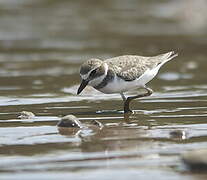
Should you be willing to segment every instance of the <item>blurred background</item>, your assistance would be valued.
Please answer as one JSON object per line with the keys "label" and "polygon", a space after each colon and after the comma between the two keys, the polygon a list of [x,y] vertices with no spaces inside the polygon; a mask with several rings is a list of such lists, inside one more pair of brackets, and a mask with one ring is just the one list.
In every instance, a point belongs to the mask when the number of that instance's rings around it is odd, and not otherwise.
{"label": "blurred background", "polygon": [[[174,177],[183,179],[183,174],[176,171],[180,162],[175,160],[182,151],[206,146],[206,126],[205,121],[207,109],[207,87],[206,83],[207,53],[207,0],[105,0],[101,1],[89,0],[0,0],[0,132],[1,172],[9,176],[9,172],[17,173],[22,180],[22,176],[28,177],[26,173],[35,172],[46,173],[46,179],[51,175],[51,171],[65,173],[99,167],[103,168],[112,167],[117,178],[116,169],[121,163],[124,174],[128,167],[138,167],[140,173],[145,176],[150,172],[159,178],[162,173],[158,172],[163,168],[169,168],[171,173],[174,166]],[[167,52],[172,50],[177,51],[179,56],[161,68],[160,73],[149,85],[155,92],[152,96],[138,101],[134,101],[132,107],[139,113],[129,118],[134,123],[132,128],[129,124],[123,125],[123,114],[115,111],[122,108],[122,103],[119,95],[104,95],[90,88],[86,89],[80,97],[75,94],[80,80],[79,75],[80,64],[92,57],[103,59],[126,54],[151,56]],[[75,114],[84,119],[97,118],[110,127],[103,133],[98,135],[87,133],[83,135],[86,137],[96,136],[85,141],[78,136],[72,135],[68,137],[59,135],[55,126],[58,118],[71,113]],[[26,123],[22,120],[17,119],[18,113],[24,110],[34,112],[37,116],[35,122]],[[172,129],[190,131],[190,136],[180,140],[175,140],[168,136]],[[130,154],[131,150],[133,159],[122,159],[117,156],[117,161],[106,160],[111,153],[120,152]],[[93,157],[104,160],[100,162],[94,161]],[[107,174],[105,171],[99,170],[100,175]],[[156,170],[152,171],[148,167],[152,167]],[[65,157],[68,161],[61,162]],[[89,161],[93,163],[88,167]],[[141,158],[141,162],[135,158]],[[169,174],[163,174],[168,178]],[[60,165],[58,170],[57,161]],[[145,156],[141,153],[143,149]],[[80,158],[82,162],[78,162]]]}
{"label": "blurred background", "polygon": [[[149,56],[173,50],[179,52],[179,58],[168,66],[168,71],[173,72],[166,74],[163,78],[178,81],[183,78],[191,79],[193,75],[189,71],[195,70],[199,67],[199,72],[205,68],[206,47],[207,41],[206,37],[207,31],[207,17],[205,9],[207,4],[206,0],[173,0],[156,0],[131,0],[127,1],[115,0],[96,1],[94,0],[85,1],[79,0],[74,1],[62,0],[57,1],[53,0],[0,0],[0,75],[1,89],[0,94],[3,104],[16,100],[27,104],[25,100],[21,101],[20,96],[30,95],[34,97],[36,93],[41,96],[55,94],[59,96],[65,93],[75,93],[76,89],[63,89],[66,87],[70,87],[79,83],[79,77],[78,73],[80,64],[88,58],[95,57],[103,59],[115,56],[127,54],[133,54]],[[203,76],[199,73],[197,78],[195,84],[203,83]],[[187,74],[176,74],[181,72]],[[18,98],[14,98],[17,94]]]}

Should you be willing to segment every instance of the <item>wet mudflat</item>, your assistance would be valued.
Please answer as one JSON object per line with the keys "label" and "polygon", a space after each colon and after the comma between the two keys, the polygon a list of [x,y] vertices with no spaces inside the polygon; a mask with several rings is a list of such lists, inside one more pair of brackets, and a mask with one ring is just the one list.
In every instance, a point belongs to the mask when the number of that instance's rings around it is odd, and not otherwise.
{"label": "wet mudflat", "polygon": [[[0,178],[27,179],[31,177],[35,179],[43,178],[48,179],[112,179],[116,177],[121,179],[138,177],[148,179],[156,178],[163,179],[206,179],[206,174],[189,172],[181,160],[180,155],[186,151],[207,148],[207,88],[206,79],[207,57],[206,21],[197,21],[198,16],[194,12],[200,13],[204,19],[207,15],[202,11],[205,1],[200,1],[196,7],[192,0],[187,4],[176,1],[128,1],[124,2],[115,0],[109,1],[42,1],[5,1],[0,1],[0,155]],[[125,54],[154,55],[166,52],[171,50],[178,51],[179,56],[162,67],[156,79],[149,83],[149,87],[155,91],[152,96],[133,101],[131,106],[136,112],[129,116],[124,116],[121,97],[117,94],[105,95],[89,87],[85,89],[81,95],[76,95],[80,79],[78,73],[80,64],[90,57],[97,57],[102,59]],[[69,114],[75,114],[82,123],[88,124],[92,120],[97,120],[105,126],[101,129],[93,128],[75,130],[65,134],[60,132],[56,126],[60,118]],[[29,119],[19,119],[18,116],[20,111],[32,111],[36,116]],[[138,90],[129,92],[128,95],[143,91]]]}

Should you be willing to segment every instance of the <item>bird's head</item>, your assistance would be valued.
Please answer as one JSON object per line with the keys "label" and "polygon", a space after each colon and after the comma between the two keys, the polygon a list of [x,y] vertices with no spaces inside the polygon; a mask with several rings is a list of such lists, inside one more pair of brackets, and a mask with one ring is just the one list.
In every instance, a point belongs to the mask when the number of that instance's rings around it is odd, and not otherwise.
{"label": "bird's head", "polygon": [[88,60],[84,63],[81,65],[80,70],[80,74],[82,81],[78,89],[77,94],[80,94],[84,88],[88,85],[95,87],[96,86],[99,84],[100,84],[107,74],[108,69],[108,65],[103,61],[99,59],[91,59],[89,60]]}

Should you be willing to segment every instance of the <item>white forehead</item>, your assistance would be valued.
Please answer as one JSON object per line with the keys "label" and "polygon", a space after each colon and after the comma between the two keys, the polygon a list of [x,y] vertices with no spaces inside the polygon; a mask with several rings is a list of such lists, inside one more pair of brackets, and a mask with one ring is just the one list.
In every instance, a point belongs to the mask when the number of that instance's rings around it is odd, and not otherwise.
{"label": "white forehead", "polygon": [[85,80],[88,78],[89,74],[88,73],[83,75],[81,74],[80,73],[81,78]]}

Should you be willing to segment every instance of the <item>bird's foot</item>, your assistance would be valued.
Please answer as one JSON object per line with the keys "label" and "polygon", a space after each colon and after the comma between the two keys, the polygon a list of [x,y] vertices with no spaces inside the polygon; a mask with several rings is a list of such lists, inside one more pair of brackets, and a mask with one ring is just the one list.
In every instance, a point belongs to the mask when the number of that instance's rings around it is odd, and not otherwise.
{"label": "bird's foot", "polygon": [[147,91],[147,93],[141,94],[134,96],[128,97],[124,102],[124,113],[133,113],[133,112],[129,107],[130,102],[134,99],[140,98],[144,97],[149,96],[153,93],[153,90],[149,88],[145,87],[144,87]]}
{"label": "bird's foot", "polygon": [[124,100],[124,113],[133,113],[133,112],[129,107],[129,106],[131,99],[129,98],[127,98],[125,102]]}
{"label": "bird's foot", "polygon": [[124,113],[126,114],[130,114],[134,112],[130,109],[124,109]]}

